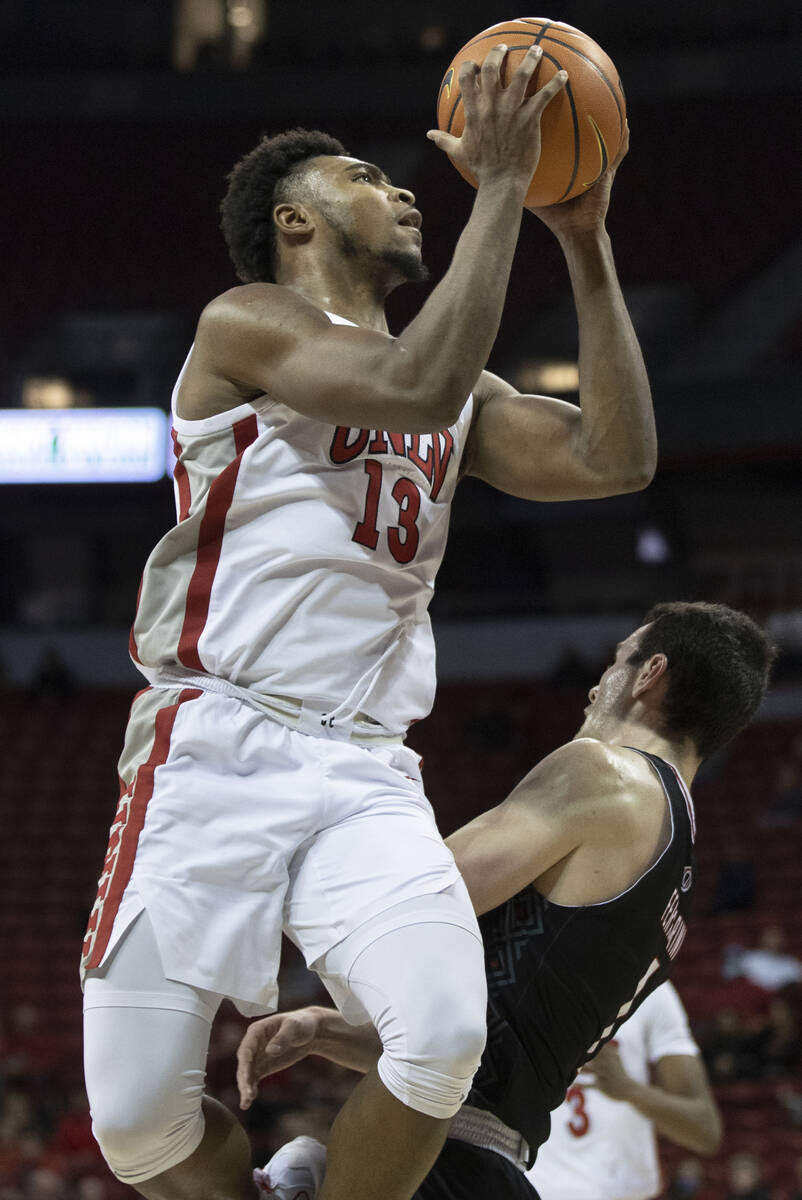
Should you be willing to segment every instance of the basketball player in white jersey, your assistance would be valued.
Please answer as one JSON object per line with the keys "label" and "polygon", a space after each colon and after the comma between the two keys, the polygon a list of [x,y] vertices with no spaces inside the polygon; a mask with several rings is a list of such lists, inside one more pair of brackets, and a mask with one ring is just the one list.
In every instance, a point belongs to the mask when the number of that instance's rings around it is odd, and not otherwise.
{"label": "basketball player in white jersey", "polygon": [[[488,984],[487,1043],[468,1100],[452,1121],[444,1150],[415,1195],[416,1200],[536,1200],[537,1194],[526,1174],[549,1135],[550,1118],[583,1067],[593,1071],[600,1050],[633,1022],[668,975],[684,940],[695,884],[695,813],[688,788],[702,759],[732,738],[751,719],[764,697],[773,650],[766,636],[746,615],[716,604],[677,602],[654,606],[643,625],[618,646],[614,661],[591,691],[584,723],[575,738],[537,764],[503,803],[476,818],[448,838],[480,919]],[[243,1108],[252,1102],[260,1078],[314,1053],[359,1070],[369,1070],[382,1046],[369,1022],[353,1027],[334,1009],[312,1008],[253,1022],[240,1045],[238,1081]],[[314,1167],[326,1156],[322,1145],[303,1137],[279,1150],[265,1170],[280,1200],[314,1200]],[[687,1104],[640,1090],[638,1100],[669,1132],[693,1144]],[[687,1029],[681,1039],[663,1037],[663,1052],[689,1049]],[[576,1200],[563,1180],[542,1199]],[[613,1196],[600,1173],[593,1197]]]}
{"label": "basketball player in white jersey", "polygon": [[656,988],[618,1030],[616,1037],[576,1076],[561,1106],[552,1113],[550,1134],[527,1175],[542,1200],[651,1200],[662,1192],[656,1134],[701,1155],[715,1154],[721,1142],[722,1121],[680,998],[670,981]]}
{"label": "basketball player in white jersey", "polygon": [[449,506],[460,474],[472,474],[516,496],[538,500],[591,498],[643,488],[655,469],[655,436],[648,380],[615,273],[605,218],[615,166],[583,197],[537,214],[561,242],[572,284],[579,326],[581,408],[549,398],[522,395],[484,370],[500,321],[527,188],[540,154],[540,114],[566,82],[562,72],[528,100],[524,96],[541,54],[535,47],[502,89],[503,45],[460,73],[467,125],[460,140],[436,131],[428,136],[478,180],[475,202],[448,271],[411,324],[395,339],[386,330],[384,299],[404,279],[422,277],[420,217],[413,195],[326,135],[296,130],[264,141],[234,169],[223,208],[224,231],[242,284],[207,305],[173,396],[178,522],[157,545],[144,570],[130,650],[150,686],[134,700],[120,766],[121,798],[84,946],[86,1073],[96,1136],[113,1171],[151,1200],[246,1200],[254,1194],[247,1138],[230,1113],[201,1094],[209,1025],[223,996],[250,1014],[273,1009],[281,927],[347,1004],[351,995],[327,957],[337,948],[339,969],[358,958],[365,982],[357,1006],[379,1029],[384,1053],[337,1118],[321,1200],[408,1200],[443,1145],[447,1124],[469,1089],[484,1044],[485,985],[477,924],[452,855],[438,835],[414,754],[402,745],[407,726],[430,711],[434,690],[434,652],[427,610],[446,539]]}

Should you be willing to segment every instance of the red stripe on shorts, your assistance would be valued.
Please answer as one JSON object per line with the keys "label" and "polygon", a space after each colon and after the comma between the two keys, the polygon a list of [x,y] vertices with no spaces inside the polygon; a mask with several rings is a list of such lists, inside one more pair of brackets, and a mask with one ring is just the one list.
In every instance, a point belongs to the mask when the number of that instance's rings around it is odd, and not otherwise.
{"label": "red stripe on shorts", "polygon": [[100,965],[104,956],[123,894],[131,877],[139,839],[144,824],[147,808],[153,794],[156,768],[165,763],[168,756],[173,728],[181,705],[202,695],[201,689],[182,689],[177,702],[160,710],[155,718],[155,735],[149,758],[137,771],[133,788],[122,792],[111,832],[96,899],[89,921],[83,949],[84,969],[91,969]]}
{"label": "red stripe on shorts", "polygon": [[179,501],[179,512],[178,517],[179,523],[188,517],[191,500],[191,495],[188,474],[185,466],[180,460],[182,449],[177,437],[175,429],[171,429],[171,434],[173,445],[173,450],[176,460],[174,471],[174,480],[177,488]]}
{"label": "red stripe on shorts", "polygon": [[198,644],[207,620],[212,588],[221,553],[226,519],[233,500],[235,488],[243,454],[258,436],[257,418],[255,414],[233,424],[236,456],[216,478],[210,488],[205,511],[200,525],[196,563],[188,588],[183,626],[176,654],[180,663],[188,668],[200,671],[206,670],[199,656]]}

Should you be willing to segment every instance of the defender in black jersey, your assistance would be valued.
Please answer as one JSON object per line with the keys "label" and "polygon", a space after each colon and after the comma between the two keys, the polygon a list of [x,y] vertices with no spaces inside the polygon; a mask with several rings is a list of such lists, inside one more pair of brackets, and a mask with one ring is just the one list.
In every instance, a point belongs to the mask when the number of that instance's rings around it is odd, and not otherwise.
{"label": "defender in black jersey", "polygon": [[[536,1196],[523,1174],[548,1136],[551,1111],[561,1102],[578,1069],[589,1060],[668,973],[684,939],[695,879],[695,816],[688,787],[702,759],[737,733],[751,718],[764,695],[773,651],[764,635],[747,616],[720,605],[675,603],[655,606],[639,629],[618,645],[615,658],[591,693],[584,724],[574,740],[543,759],[502,804],[479,817],[448,839],[480,917],[489,990],[487,1046],[465,1106],[453,1120],[445,1148],[416,1195],[416,1200],[503,1200]],[[371,1026],[349,1027],[335,1011],[321,1008],[265,1018],[249,1027],[240,1049],[238,1078],[243,1108],[252,1101],[259,1078],[314,1052],[364,1071],[374,1064],[381,1047]]]}

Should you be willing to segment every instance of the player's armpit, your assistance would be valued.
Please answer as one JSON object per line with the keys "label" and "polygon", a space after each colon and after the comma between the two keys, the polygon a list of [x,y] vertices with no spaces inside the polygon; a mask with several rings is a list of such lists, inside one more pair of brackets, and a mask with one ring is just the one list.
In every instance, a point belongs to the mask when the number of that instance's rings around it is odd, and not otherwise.
{"label": "player's armpit", "polygon": [[[400,344],[388,334],[351,325],[333,324],[322,311],[289,289],[268,283],[257,283],[235,288],[212,301],[201,314],[191,364],[196,379],[212,379],[212,385],[199,390],[213,391],[215,378],[229,394],[218,411],[250,399],[258,404],[260,396],[283,403],[306,416],[333,424],[428,433],[454,423],[460,408],[433,395]],[[190,419],[211,413],[186,411],[193,403],[193,387],[186,387],[186,396],[179,395],[179,414]]]}
{"label": "player's armpit", "polygon": [[465,881],[477,914],[483,913],[507,901],[579,847],[588,836],[593,836],[601,825],[609,824],[609,798],[618,788],[618,770],[606,747],[591,739],[580,739],[559,748],[535,767],[502,804],[481,815],[446,839]]}
{"label": "player's armpit", "polygon": [[521,394],[512,386],[485,370],[474,391],[475,412],[466,446],[463,473],[475,476],[506,493],[528,500],[551,501],[599,498],[639,490],[649,482],[651,476],[633,468],[631,457],[623,447],[617,453],[615,429],[610,427],[604,429],[605,451],[600,454],[594,435],[578,406],[552,397]]}

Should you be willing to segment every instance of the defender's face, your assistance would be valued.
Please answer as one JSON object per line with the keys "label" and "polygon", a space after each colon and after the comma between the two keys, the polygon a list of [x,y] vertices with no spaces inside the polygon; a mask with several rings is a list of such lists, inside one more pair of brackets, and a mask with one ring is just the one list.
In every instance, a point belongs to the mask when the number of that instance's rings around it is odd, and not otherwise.
{"label": "defender's face", "polygon": [[614,660],[604,671],[599,681],[589,692],[589,703],[585,710],[585,720],[577,736],[598,737],[610,719],[619,720],[625,716],[632,700],[632,688],[641,667],[629,664],[628,660],[638,646],[641,637],[648,626],[642,626],[617,645]]}
{"label": "defender's face", "polygon": [[343,236],[348,253],[365,252],[373,257],[392,260],[399,256],[407,256],[420,262],[422,239],[420,231],[422,218],[415,206],[415,196],[410,190],[394,186],[378,167],[360,160],[341,156],[320,156],[311,163],[315,178],[315,189],[319,196],[319,208],[327,220]]}

